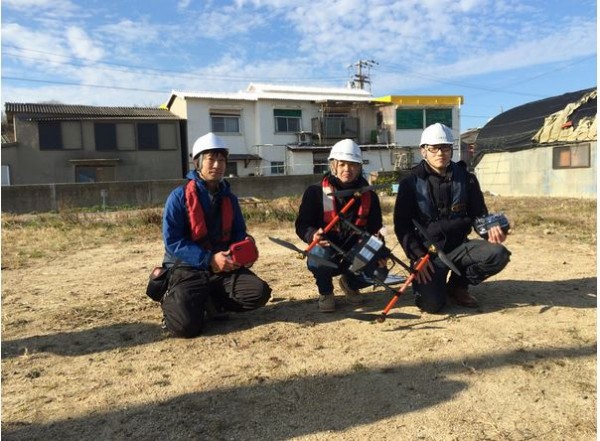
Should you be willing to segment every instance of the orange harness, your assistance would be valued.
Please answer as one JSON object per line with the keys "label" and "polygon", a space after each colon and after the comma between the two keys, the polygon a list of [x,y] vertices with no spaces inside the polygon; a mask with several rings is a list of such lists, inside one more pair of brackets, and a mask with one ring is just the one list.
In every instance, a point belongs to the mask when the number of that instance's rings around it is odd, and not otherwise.
{"label": "orange harness", "polygon": [[[191,239],[196,242],[200,242],[205,246],[209,248],[211,247],[207,237],[208,231],[203,210],[196,186],[195,180],[189,180],[185,187],[185,199],[187,212],[191,227]],[[227,196],[222,199],[221,212],[221,242],[229,242],[233,223],[233,209],[230,197]]]}
{"label": "orange harness", "polygon": [[[323,197],[323,211],[325,224],[329,224],[336,215],[337,214],[336,201],[335,196],[328,196],[336,190],[332,186],[327,176],[325,176],[322,181]],[[371,192],[367,191],[361,195],[357,218],[355,221],[355,225],[359,227],[366,227],[371,205]]]}

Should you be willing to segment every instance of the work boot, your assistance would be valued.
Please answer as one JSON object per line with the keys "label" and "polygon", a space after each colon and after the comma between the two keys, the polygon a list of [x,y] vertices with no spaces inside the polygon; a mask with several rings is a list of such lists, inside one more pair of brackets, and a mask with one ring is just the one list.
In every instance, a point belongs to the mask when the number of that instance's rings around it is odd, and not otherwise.
{"label": "work boot", "polygon": [[333,294],[330,294],[326,295],[320,295],[319,298],[319,308],[320,312],[328,313],[329,312],[334,312],[335,310],[335,301],[334,296]]}
{"label": "work boot", "polygon": [[346,275],[342,275],[339,280],[339,285],[341,289],[344,293],[348,302],[354,305],[359,305],[364,303],[364,298],[359,291],[354,289],[350,288]]}
{"label": "work boot", "polygon": [[448,296],[458,305],[470,308],[475,308],[479,306],[477,299],[468,292],[468,287],[454,286],[448,286]]}

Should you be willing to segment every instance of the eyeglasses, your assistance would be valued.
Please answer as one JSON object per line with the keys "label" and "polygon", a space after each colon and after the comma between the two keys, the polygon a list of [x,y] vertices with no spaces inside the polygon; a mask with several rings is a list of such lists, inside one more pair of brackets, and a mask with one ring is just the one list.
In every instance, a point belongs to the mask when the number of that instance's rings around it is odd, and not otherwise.
{"label": "eyeglasses", "polygon": [[439,152],[441,149],[442,153],[448,153],[452,151],[454,146],[450,145],[428,145],[428,146],[424,148],[429,152],[435,154]]}

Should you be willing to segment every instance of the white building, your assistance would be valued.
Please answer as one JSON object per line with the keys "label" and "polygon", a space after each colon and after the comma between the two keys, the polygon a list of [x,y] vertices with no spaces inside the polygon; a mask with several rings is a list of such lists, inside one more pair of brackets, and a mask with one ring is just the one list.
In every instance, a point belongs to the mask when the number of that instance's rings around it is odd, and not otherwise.
{"label": "white building", "polygon": [[388,171],[409,166],[421,158],[413,158],[423,128],[433,122],[443,122],[452,127],[457,136],[460,132],[459,113],[462,97],[431,97],[389,96],[375,99],[367,90],[351,88],[322,88],[272,85],[251,83],[246,90],[234,93],[173,92],[165,106],[172,112],[187,121],[187,142],[188,152],[195,139],[211,131],[225,138],[230,148],[230,157],[227,174],[232,176],[321,174],[327,167],[327,154],[334,143],[345,138],[353,139],[362,147],[365,172]]}

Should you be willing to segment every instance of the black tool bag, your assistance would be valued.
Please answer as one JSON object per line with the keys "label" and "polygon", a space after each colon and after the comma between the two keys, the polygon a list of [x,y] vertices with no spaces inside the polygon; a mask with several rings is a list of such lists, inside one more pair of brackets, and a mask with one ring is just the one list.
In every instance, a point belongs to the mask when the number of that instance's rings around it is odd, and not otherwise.
{"label": "black tool bag", "polygon": [[156,267],[151,271],[146,291],[147,296],[153,300],[159,302],[161,302],[168,289],[170,273],[177,267],[179,260],[172,266],[170,267],[159,266],[161,267]]}

